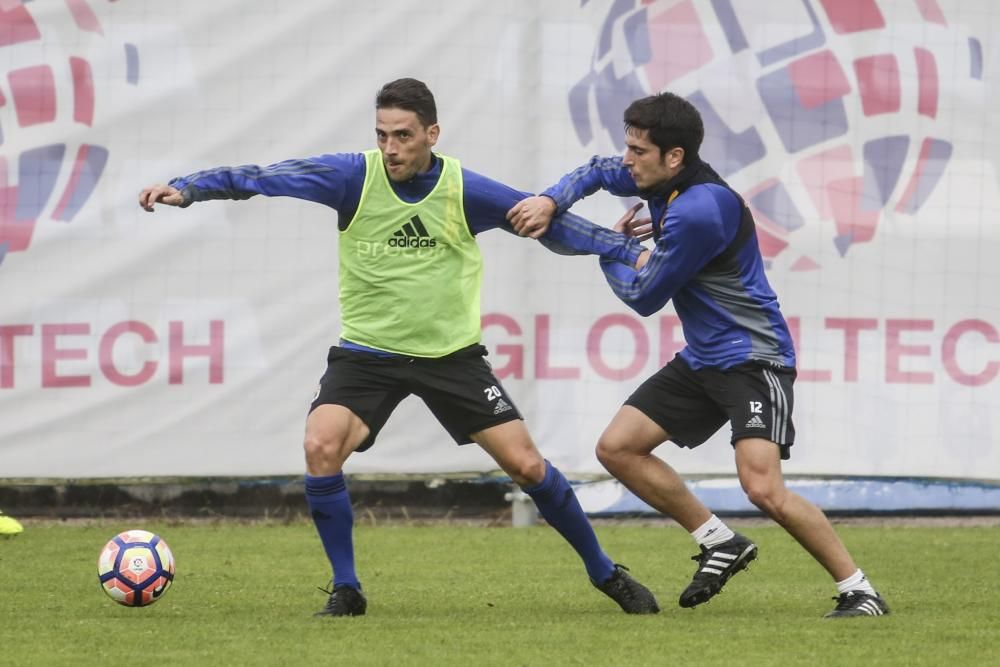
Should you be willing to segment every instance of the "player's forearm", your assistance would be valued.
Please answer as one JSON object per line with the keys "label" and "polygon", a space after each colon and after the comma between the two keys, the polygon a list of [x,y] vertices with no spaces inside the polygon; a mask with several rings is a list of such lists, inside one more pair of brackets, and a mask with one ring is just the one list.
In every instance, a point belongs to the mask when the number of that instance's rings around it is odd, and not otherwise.
{"label": "player's forearm", "polygon": [[601,259],[600,263],[606,279],[614,294],[624,303],[642,316],[649,316],[659,311],[674,295],[682,282],[665,269],[661,258],[654,253],[642,269],[636,270],[633,266]]}
{"label": "player's forearm", "polygon": [[183,200],[179,207],[185,208],[196,202],[215,200],[241,200],[248,199],[258,193],[248,192],[241,192],[219,188],[213,189],[203,185],[190,183],[186,185],[178,179],[172,179],[169,184],[179,189]]}
{"label": "player's forearm", "polygon": [[184,199],[183,207],[195,202],[213,200],[238,200],[247,199],[258,194],[263,194],[260,179],[265,170],[257,165],[245,165],[237,167],[220,167],[173,179],[168,183],[182,192]]}
{"label": "player's forearm", "polygon": [[626,168],[622,166],[620,157],[613,158],[594,156],[588,163],[579,167],[561,178],[558,183],[541,193],[556,202],[557,214],[566,211],[577,201],[599,190],[604,190],[619,196],[633,196],[639,193],[634,181]]}
{"label": "player's forearm", "polygon": [[554,218],[549,226],[548,231],[538,240],[548,249],[559,254],[570,255],[582,255],[586,254],[597,255],[610,261],[623,263],[629,266],[634,266],[643,248],[637,240],[593,223],[572,213],[565,213]]}
{"label": "player's forearm", "polygon": [[220,167],[172,179],[169,184],[181,191],[184,201],[182,206],[187,206],[194,202],[213,200],[244,200],[259,194],[267,196],[289,196],[325,204],[338,208],[344,192],[344,186],[342,174],[331,165],[315,160],[288,160],[264,167],[249,165],[234,167]]}

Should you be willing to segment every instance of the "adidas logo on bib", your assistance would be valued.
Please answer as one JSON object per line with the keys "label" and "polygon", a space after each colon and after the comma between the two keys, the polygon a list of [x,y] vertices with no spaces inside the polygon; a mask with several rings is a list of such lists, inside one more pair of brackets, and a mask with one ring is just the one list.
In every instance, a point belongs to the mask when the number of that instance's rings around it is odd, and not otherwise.
{"label": "adidas logo on bib", "polygon": [[745,428],[767,428],[765,424],[759,415],[753,415],[750,420],[746,423]]}
{"label": "adidas logo on bib", "polygon": [[392,236],[387,243],[390,247],[403,248],[434,248],[437,244],[437,240],[429,234],[419,217],[415,215],[397,231]]}

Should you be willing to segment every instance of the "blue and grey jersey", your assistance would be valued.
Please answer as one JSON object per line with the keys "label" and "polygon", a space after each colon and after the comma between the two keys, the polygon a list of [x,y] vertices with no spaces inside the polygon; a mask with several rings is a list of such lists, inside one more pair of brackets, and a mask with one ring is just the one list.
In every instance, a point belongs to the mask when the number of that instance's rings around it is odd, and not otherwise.
{"label": "blue and grey jersey", "polygon": [[[323,204],[337,211],[340,229],[346,229],[357,211],[365,179],[365,159],[363,153],[338,153],[309,158],[285,160],[266,167],[251,165],[236,167],[222,167],[172,179],[169,184],[181,191],[184,199],[183,206],[206,200],[244,200],[259,194],[267,196],[288,196]],[[565,214],[555,218],[540,242],[554,252],[566,255],[594,254],[609,260],[633,265],[643,249],[638,242],[572,214]],[[473,235],[496,227],[515,234],[505,215],[514,204],[530,195],[463,168],[464,197],[463,204],[466,219]],[[426,197],[436,185],[441,173],[441,160],[435,157],[432,168],[406,182],[391,182],[392,189],[404,202],[415,203]]]}
{"label": "blue and grey jersey", "polygon": [[767,280],[751,213],[742,200],[705,162],[693,163],[655,192],[641,192],[620,158],[596,158],[563,177],[556,185],[542,193],[556,201],[558,211],[565,211],[576,201],[601,189],[619,196],[639,196],[647,200],[656,242],[648,261],[640,271],[619,262],[601,259],[601,265],[611,289],[623,302],[643,316],[652,315],[672,299],[687,345],[679,354],[694,369],[707,367],[724,369],[752,360],[794,368],[795,356],[792,340],[775,294]]}

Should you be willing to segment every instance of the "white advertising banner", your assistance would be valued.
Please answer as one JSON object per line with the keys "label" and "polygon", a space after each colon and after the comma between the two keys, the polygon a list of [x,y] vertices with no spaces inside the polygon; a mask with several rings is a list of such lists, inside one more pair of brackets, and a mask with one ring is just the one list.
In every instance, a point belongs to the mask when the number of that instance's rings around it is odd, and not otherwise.
{"label": "white advertising banner", "polygon": [[[303,470],[301,440],[306,411],[338,333],[336,211],[309,202],[265,197],[143,212],[136,203],[141,187],[220,165],[257,164],[375,147],[373,96],[382,83],[407,75],[424,80],[436,94],[442,134],[437,148],[470,169],[522,190],[538,192],[595,154],[614,155],[623,150],[622,110],[634,99],[667,89],[687,97],[701,110],[707,130],[702,154],[752,206],[771,280],[800,351],[794,416],[798,437],[786,473],[1000,480],[1000,6],[988,0],[719,0],[305,1],[0,0],[0,479],[293,474]],[[684,345],[672,307],[644,319],[613,298],[593,257],[559,257],[533,241],[495,230],[477,237],[484,254],[483,337],[495,370],[518,404],[543,454],[571,475],[604,472],[592,453],[599,434],[628,394]],[[456,447],[418,399],[402,403],[371,450],[350,459],[352,473],[438,473],[493,470],[493,462],[476,447]],[[698,450],[659,449],[683,474],[733,473],[727,427]],[[625,209],[620,199],[598,192],[572,209],[599,224],[611,225]]]}

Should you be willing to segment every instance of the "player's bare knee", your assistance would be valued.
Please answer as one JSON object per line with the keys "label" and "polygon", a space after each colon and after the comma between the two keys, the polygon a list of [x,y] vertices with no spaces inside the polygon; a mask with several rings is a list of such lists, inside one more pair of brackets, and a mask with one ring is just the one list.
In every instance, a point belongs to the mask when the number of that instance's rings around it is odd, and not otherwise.
{"label": "player's bare knee", "polygon": [[522,487],[539,485],[545,477],[545,460],[537,450],[533,452],[525,452],[516,457],[505,458],[502,462],[501,467],[514,483]]}
{"label": "player's bare knee", "polygon": [[604,468],[610,471],[614,466],[614,451],[601,440],[598,443],[595,449],[595,456]]}
{"label": "player's bare knee", "polygon": [[340,470],[346,458],[345,449],[340,441],[336,439],[321,437],[307,432],[304,442],[304,448],[307,467],[311,471],[315,470],[323,474],[331,474]]}
{"label": "player's bare knee", "polygon": [[623,459],[627,458],[628,454],[625,442],[611,436],[606,433],[601,436],[598,442],[595,451],[596,457],[603,466],[610,471],[618,465]]}
{"label": "player's bare knee", "polygon": [[512,480],[521,487],[537,485],[543,481],[545,477],[545,462],[541,455],[536,456],[526,456],[515,462],[509,464],[505,470]]}
{"label": "player's bare knee", "polygon": [[784,503],[785,489],[782,487],[764,483],[750,483],[744,485],[744,489],[748,498],[752,504],[769,516],[778,520],[781,516]]}

